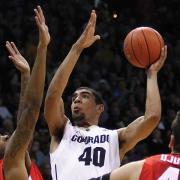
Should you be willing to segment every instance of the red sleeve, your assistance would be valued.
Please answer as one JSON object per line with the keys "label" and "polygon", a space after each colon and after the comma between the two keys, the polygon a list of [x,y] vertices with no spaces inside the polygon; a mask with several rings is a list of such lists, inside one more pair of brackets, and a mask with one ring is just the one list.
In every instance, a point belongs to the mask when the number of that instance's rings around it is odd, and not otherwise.
{"label": "red sleeve", "polygon": [[3,160],[0,160],[0,180],[3,180],[3,167],[2,169],[3,165]]}
{"label": "red sleeve", "polygon": [[35,164],[35,163],[32,162],[31,164],[30,175],[31,179],[34,180],[43,180],[42,176],[39,169],[38,168]]}

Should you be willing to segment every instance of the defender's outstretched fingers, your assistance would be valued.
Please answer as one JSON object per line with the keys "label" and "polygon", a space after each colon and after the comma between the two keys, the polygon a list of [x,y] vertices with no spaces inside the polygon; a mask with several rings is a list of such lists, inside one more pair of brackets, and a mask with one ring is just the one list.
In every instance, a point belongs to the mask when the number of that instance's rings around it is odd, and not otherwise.
{"label": "defender's outstretched fingers", "polygon": [[41,6],[37,6],[38,12],[41,18],[42,22],[46,23],[45,22],[45,18],[43,12],[41,8]]}
{"label": "defender's outstretched fingers", "polygon": [[41,22],[40,22],[38,17],[36,16],[35,15],[35,20],[38,27],[40,28],[41,24]]}
{"label": "defender's outstretched fingers", "polygon": [[19,54],[20,53],[16,46],[14,42],[11,42],[11,45],[17,54]]}
{"label": "defender's outstretched fingers", "polygon": [[8,56],[8,57],[15,65],[17,63],[17,59],[12,56]]}
{"label": "defender's outstretched fingers", "polygon": [[10,54],[12,56],[16,54],[15,50],[14,50],[9,41],[6,41],[6,47]]}
{"label": "defender's outstretched fingers", "polygon": [[37,18],[39,22],[38,24],[41,24],[42,20],[41,21],[41,17],[37,9],[34,9],[35,15],[35,20]]}

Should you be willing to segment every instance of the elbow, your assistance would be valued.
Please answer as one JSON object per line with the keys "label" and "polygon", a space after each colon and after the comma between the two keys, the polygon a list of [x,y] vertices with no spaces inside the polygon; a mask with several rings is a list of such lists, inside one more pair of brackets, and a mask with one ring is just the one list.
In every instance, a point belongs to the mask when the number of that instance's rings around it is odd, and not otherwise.
{"label": "elbow", "polygon": [[158,124],[161,118],[161,116],[159,115],[153,115],[151,118],[151,119],[153,122]]}
{"label": "elbow", "polygon": [[161,109],[158,108],[150,111],[148,111],[146,112],[145,115],[147,118],[152,120],[153,121],[159,122],[161,118]]}
{"label": "elbow", "polygon": [[154,113],[152,114],[151,114],[147,116],[146,115],[146,119],[149,119],[150,122],[156,125],[158,124],[161,118],[161,114],[156,113],[158,114]]}

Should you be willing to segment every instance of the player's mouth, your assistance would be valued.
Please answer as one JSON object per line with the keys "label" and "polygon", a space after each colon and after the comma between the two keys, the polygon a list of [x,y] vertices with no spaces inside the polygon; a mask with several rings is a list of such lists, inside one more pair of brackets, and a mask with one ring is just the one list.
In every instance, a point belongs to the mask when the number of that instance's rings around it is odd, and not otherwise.
{"label": "player's mouth", "polygon": [[73,108],[74,113],[79,113],[81,109],[78,107],[74,107],[74,110]]}

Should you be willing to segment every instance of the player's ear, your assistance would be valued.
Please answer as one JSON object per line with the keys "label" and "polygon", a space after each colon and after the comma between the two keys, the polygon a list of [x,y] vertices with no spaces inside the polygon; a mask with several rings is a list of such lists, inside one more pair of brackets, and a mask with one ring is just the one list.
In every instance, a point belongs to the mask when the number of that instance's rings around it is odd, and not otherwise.
{"label": "player's ear", "polygon": [[98,104],[96,107],[97,111],[101,114],[104,110],[104,105],[102,104]]}
{"label": "player's ear", "polygon": [[175,142],[174,135],[171,135],[170,138],[169,146],[168,147],[172,150],[173,150],[174,144]]}

